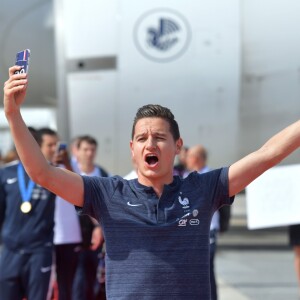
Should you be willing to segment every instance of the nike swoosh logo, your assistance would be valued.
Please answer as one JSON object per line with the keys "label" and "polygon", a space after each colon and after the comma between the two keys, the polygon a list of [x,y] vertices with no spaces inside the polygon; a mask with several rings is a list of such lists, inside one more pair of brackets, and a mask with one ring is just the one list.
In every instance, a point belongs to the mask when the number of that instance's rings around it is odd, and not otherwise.
{"label": "nike swoosh logo", "polygon": [[137,207],[137,206],[141,206],[144,204],[133,204],[128,201],[127,204],[128,206]]}
{"label": "nike swoosh logo", "polygon": [[17,178],[8,178],[7,180],[7,184],[12,184],[16,182],[17,180]]}
{"label": "nike swoosh logo", "polygon": [[53,266],[49,266],[47,267],[41,267],[41,269],[40,269],[42,273],[45,273],[50,271],[52,267]]}

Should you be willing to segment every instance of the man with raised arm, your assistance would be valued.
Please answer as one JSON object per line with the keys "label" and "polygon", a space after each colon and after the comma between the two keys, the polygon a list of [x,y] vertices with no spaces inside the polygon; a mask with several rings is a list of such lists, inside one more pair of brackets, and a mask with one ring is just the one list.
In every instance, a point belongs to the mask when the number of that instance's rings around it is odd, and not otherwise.
{"label": "man with raised arm", "polygon": [[135,117],[132,130],[132,139],[130,143],[131,152],[138,169],[138,179],[126,180],[118,176],[107,178],[81,176],[49,165],[40,152],[39,148],[29,133],[20,113],[20,107],[24,100],[28,81],[26,74],[13,75],[20,68],[16,66],[9,69],[9,78],[4,87],[4,107],[19,156],[27,171],[34,181],[77,206],[82,207],[82,211],[93,217],[102,224],[106,241],[106,286],[108,299],[195,299],[210,300],[209,270],[209,233],[211,218],[216,210],[223,205],[232,204],[234,196],[265,171],[278,163],[300,146],[300,121],[294,123],[270,139],[261,148],[228,167],[218,169],[202,174],[193,171],[185,180],[177,176],[173,177],[173,163],[183,144],[176,121],[170,110],[159,105],[147,105],[140,108]]}

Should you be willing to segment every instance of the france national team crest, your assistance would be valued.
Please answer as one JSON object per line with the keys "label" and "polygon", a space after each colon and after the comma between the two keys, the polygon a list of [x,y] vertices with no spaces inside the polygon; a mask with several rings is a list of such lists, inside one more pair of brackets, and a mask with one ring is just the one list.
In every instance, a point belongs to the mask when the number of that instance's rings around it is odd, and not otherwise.
{"label": "france national team crest", "polygon": [[180,194],[178,197],[178,201],[181,205],[183,210],[185,213],[182,217],[177,219],[178,223],[178,226],[182,227],[186,227],[187,225],[188,224],[192,226],[196,226],[200,225],[200,221],[197,217],[199,213],[200,212],[196,209],[193,210],[191,214],[190,209],[190,202],[188,198],[183,196],[182,192],[180,192]]}
{"label": "france national team crest", "polygon": [[185,197],[182,196],[182,193],[180,193],[180,196],[178,198],[179,203],[181,204],[183,209],[185,209],[189,208],[189,199]]}
{"label": "france national team crest", "polygon": [[175,59],[184,53],[188,46],[191,34],[190,31],[189,26],[185,18],[175,11],[167,9],[155,9],[141,16],[135,25],[134,36],[136,45],[140,52],[149,59],[161,62],[166,62]]}

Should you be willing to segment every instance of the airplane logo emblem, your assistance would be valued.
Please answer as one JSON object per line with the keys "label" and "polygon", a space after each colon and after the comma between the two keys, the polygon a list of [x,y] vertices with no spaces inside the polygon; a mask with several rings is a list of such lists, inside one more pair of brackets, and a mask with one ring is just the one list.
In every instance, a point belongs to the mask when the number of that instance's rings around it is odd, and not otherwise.
{"label": "airplane logo emblem", "polygon": [[183,54],[189,45],[191,37],[191,32],[189,24],[184,16],[174,10],[162,8],[160,9],[155,9],[145,13],[138,19],[134,28],[134,38],[137,49],[147,58],[158,62],[166,62],[174,60]]}

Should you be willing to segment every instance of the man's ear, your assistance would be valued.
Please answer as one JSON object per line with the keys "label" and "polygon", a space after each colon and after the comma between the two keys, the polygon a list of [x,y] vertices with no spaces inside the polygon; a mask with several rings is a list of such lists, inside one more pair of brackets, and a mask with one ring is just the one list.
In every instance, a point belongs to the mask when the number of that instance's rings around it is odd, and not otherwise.
{"label": "man's ear", "polygon": [[183,145],[183,141],[182,138],[179,138],[176,142],[176,154],[179,154]]}
{"label": "man's ear", "polygon": [[134,157],[133,148],[133,142],[131,139],[130,144],[131,156]]}

